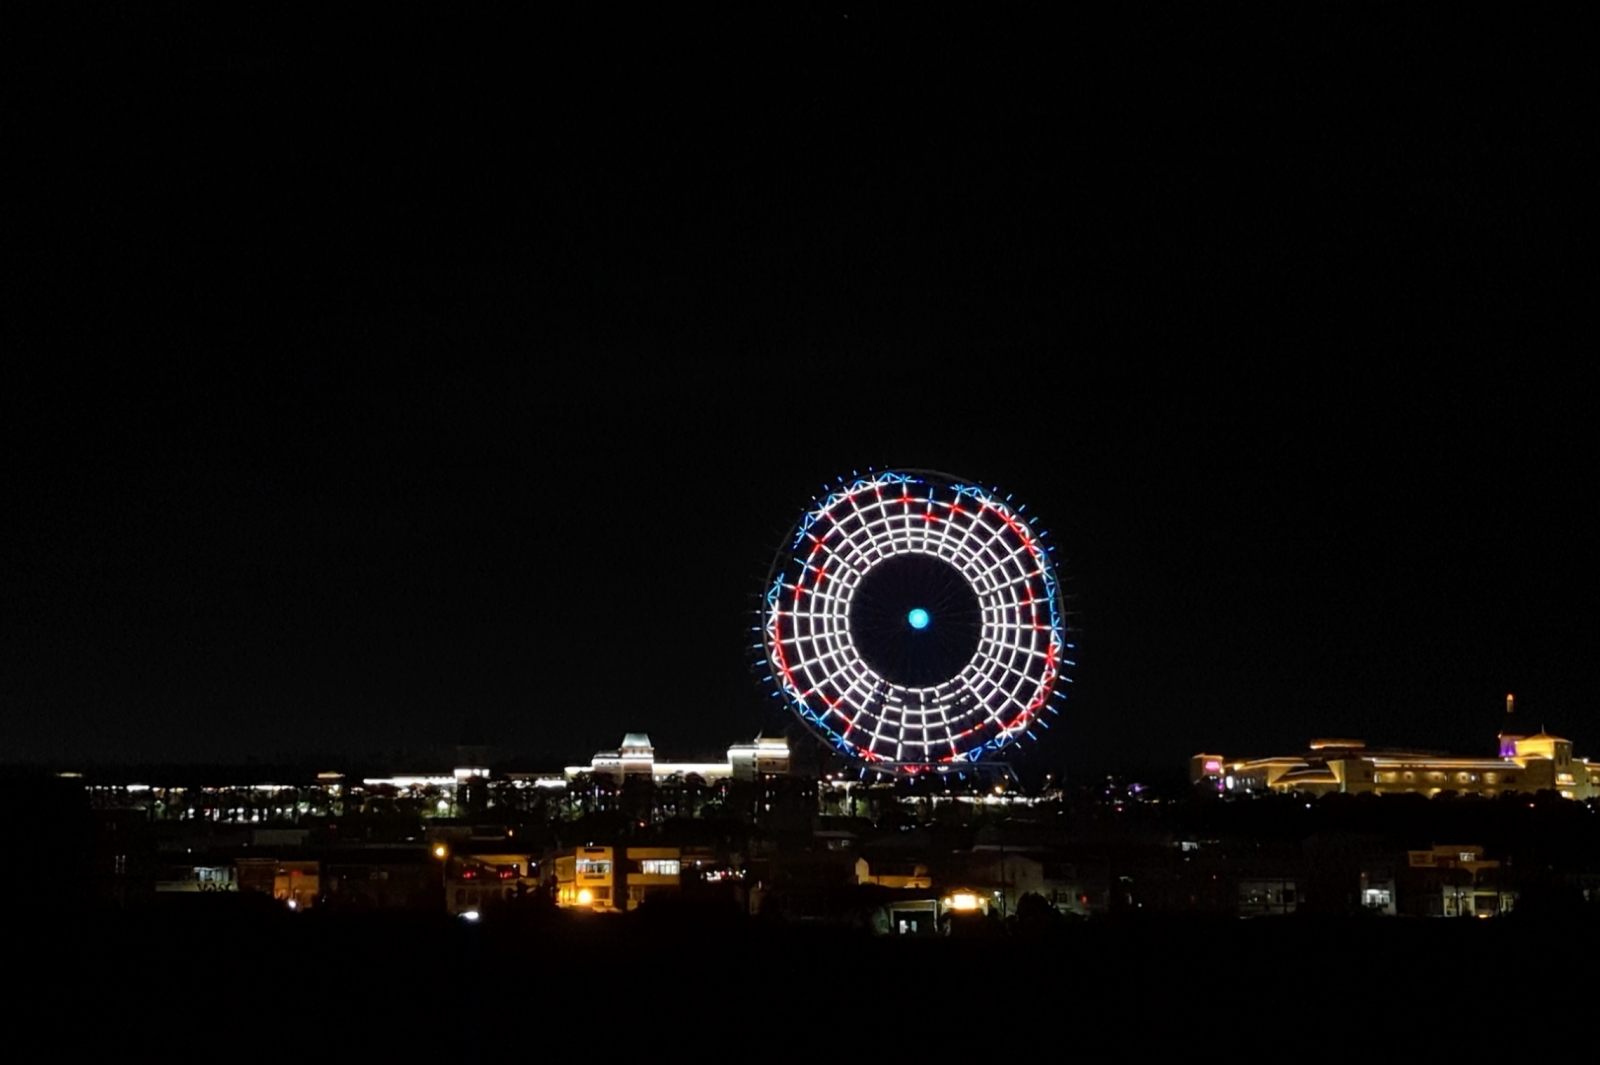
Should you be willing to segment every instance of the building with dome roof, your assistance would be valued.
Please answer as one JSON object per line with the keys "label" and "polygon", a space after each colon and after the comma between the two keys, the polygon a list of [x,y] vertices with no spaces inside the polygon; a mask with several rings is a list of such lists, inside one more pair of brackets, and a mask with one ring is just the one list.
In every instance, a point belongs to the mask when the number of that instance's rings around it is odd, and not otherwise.
{"label": "building with dome roof", "polygon": [[1370,748],[1360,739],[1314,739],[1303,753],[1240,760],[1217,754],[1198,754],[1191,759],[1191,782],[1223,792],[1281,791],[1316,795],[1332,793],[1417,793],[1433,796],[1448,792],[1494,797],[1506,793],[1555,792],[1568,799],[1581,800],[1600,797],[1600,762],[1574,756],[1572,740],[1541,730],[1529,736],[1514,731],[1514,699],[1507,697],[1507,726],[1498,735],[1498,757],[1465,757],[1427,751]]}
{"label": "building with dome roof", "polygon": [[580,775],[607,776],[619,781],[631,777],[648,777],[658,781],[673,777],[699,776],[708,783],[724,779],[750,780],[765,776],[788,774],[789,768],[789,747],[785,738],[759,736],[749,743],[735,744],[728,749],[727,760],[718,762],[675,762],[657,761],[654,747],[646,733],[627,733],[618,749],[598,751],[588,766],[566,766],[562,777],[569,782]]}

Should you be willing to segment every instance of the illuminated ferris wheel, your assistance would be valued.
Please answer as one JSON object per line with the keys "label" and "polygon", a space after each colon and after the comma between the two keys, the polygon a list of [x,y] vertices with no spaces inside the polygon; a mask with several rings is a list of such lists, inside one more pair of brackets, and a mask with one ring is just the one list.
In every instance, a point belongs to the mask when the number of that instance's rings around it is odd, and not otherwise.
{"label": "illuminated ferris wheel", "polygon": [[759,628],[774,690],[809,727],[846,755],[876,770],[905,773],[965,769],[1047,726],[1074,656],[1051,552],[1025,510],[1004,496],[941,473],[887,470],[845,480],[805,512],[771,566]]}

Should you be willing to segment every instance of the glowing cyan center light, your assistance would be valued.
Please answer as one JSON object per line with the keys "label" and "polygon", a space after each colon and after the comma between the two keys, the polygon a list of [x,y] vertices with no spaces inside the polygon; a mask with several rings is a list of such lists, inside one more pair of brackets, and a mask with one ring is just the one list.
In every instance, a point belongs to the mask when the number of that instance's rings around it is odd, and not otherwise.
{"label": "glowing cyan center light", "polygon": [[929,624],[931,619],[929,613],[925,610],[919,607],[911,610],[908,614],[907,619],[912,628],[918,630],[925,629]]}

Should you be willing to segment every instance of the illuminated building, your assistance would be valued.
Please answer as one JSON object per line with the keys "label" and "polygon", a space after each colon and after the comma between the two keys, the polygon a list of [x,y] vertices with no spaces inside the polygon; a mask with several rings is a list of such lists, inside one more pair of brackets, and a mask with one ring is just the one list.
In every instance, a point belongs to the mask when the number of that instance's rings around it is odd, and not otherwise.
{"label": "illuminated building", "polygon": [[343,814],[346,790],[337,775],[319,774],[315,784],[258,783],[225,785],[175,782],[163,784],[91,782],[84,785],[91,808],[103,810],[143,810],[150,820],[205,822],[230,825],[294,824],[307,815],[315,817]]}
{"label": "illuminated building", "polygon": [[989,901],[986,893],[969,889],[958,889],[941,899],[940,904],[943,911],[952,911],[960,913],[988,913]]}
{"label": "illuminated building", "polygon": [[283,861],[267,858],[239,858],[235,862],[240,890],[259,892],[283,903],[293,910],[305,910],[315,906],[321,897],[320,864],[316,861]]}
{"label": "illuminated building", "polygon": [[[940,933],[941,900],[933,897],[915,897],[886,903],[876,908],[871,915],[870,923],[874,934],[903,935],[935,935]],[[949,909],[947,903],[942,908]]]}
{"label": "illuminated building", "polygon": [[864,857],[856,860],[856,879],[858,884],[869,884],[897,890],[927,890],[932,888],[932,879],[927,866],[917,862],[900,862],[878,861],[875,865]]}
{"label": "illuminated building", "polygon": [[[1371,749],[1358,739],[1314,739],[1304,753],[1245,760],[1230,759],[1218,754],[1199,754],[1190,759],[1190,781],[1224,792],[1279,791],[1317,795],[1332,793],[1418,793],[1432,796],[1447,792],[1493,797],[1501,794],[1553,791],[1566,798],[1579,800],[1600,797],[1600,762],[1574,757],[1572,741],[1543,731],[1522,736],[1507,728],[1498,735],[1498,757],[1486,758],[1462,757],[1407,750]],[[1508,714],[1513,704],[1508,696]]]}
{"label": "illuminated building", "polygon": [[569,766],[564,769],[564,780],[569,781],[581,775],[606,776],[619,782],[630,777],[648,777],[657,783],[672,777],[698,776],[708,783],[725,779],[751,780],[761,776],[788,774],[790,759],[787,741],[781,737],[758,737],[751,743],[734,745],[729,748],[727,760],[720,762],[665,762],[656,760],[655,751],[647,734],[629,732],[618,749],[596,752],[588,766]]}
{"label": "illuminated building", "polygon": [[614,899],[614,852],[612,847],[580,847],[570,853],[563,853],[547,859],[543,864],[555,881],[557,902],[561,907],[583,907],[599,909],[612,909]]}
{"label": "illuminated building", "polygon": [[564,907],[603,910],[632,910],[654,896],[677,893],[681,888],[683,859],[678,847],[630,847],[623,849],[621,860],[616,857],[616,848],[608,846],[586,846],[547,858],[545,865],[555,879],[557,905]]}
{"label": "illuminated building", "polygon": [[188,862],[167,865],[158,873],[153,890],[159,894],[224,893],[236,892],[239,888],[236,871],[232,864],[209,861],[204,863]]}
{"label": "illuminated building", "polygon": [[1022,897],[1036,894],[1060,914],[1083,915],[1105,908],[1107,872],[1094,863],[1085,866],[1052,848],[1007,846],[991,842],[980,842],[972,847],[966,869],[966,886],[980,888],[985,896],[985,908],[992,904],[1003,916],[1015,913]]}
{"label": "illuminated building", "polygon": [[[446,908],[449,913],[459,915],[481,911],[484,906],[511,899],[520,891],[533,886],[531,879],[532,863],[529,855],[518,853],[498,853],[452,854],[446,849],[443,868]],[[434,853],[438,857],[438,844]]]}
{"label": "illuminated building", "polygon": [[1193,783],[1209,783],[1216,782],[1219,788],[1225,774],[1226,756],[1220,754],[1202,753],[1193,756],[1190,761],[1190,778]]}
{"label": "illuminated building", "polygon": [[1285,915],[1297,912],[1297,879],[1281,875],[1263,875],[1256,873],[1241,876],[1236,880],[1237,914],[1242,917]]}
{"label": "illuminated building", "polygon": [[680,850],[675,847],[628,847],[625,852],[626,867],[623,871],[625,876],[625,906],[631,911],[653,896],[677,894],[680,888],[683,862]]}
{"label": "illuminated building", "polygon": [[1407,896],[1416,900],[1418,915],[1454,917],[1491,917],[1511,912],[1517,895],[1496,880],[1501,864],[1498,860],[1486,859],[1484,847],[1474,845],[1436,845],[1430,849],[1409,851],[1406,871],[1409,890]]}

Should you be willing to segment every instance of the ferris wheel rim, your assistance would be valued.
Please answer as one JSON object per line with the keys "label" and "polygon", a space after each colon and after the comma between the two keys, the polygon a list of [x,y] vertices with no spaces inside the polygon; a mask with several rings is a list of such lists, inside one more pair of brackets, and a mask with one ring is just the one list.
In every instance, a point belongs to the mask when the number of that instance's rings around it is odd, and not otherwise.
{"label": "ferris wheel rim", "polygon": [[[1063,593],[1042,531],[1034,535],[1033,519],[1018,520],[1027,505],[1010,506],[1012,498],[973,480],[931,469],[897,468],[841,477],[801,513],[769,566],[759,627],[774,695],[782,698],[807,726],[842,753],[876,768],[911,772],[969,764],[1025,738],[1037,739],[1031,725],[1047,726],[1073,663]],[[981,634],[971,658],[934,684],[893,683],[864,660],[857,647],[850,610],[863,576],[888,561],[917,554],[937,557],[957,571],[982,606]],[[849,501],[856,525],[838,540],[849,551],[839,556],[831,547],[818,565],[823,546],[853,519],[834,517],[833,508]],[[829,594],[826,570],[841,561],[843,593]],[[865,517],[855,497],[871,488],[873,519]],[[974,529],[983,530],[978,567],[971,544]],[[911,515],[913,503],[923,507],[921,536]],[[884,503],[882,489],[899,484],[902,494]],[[864,714],[874,726],[870,740],[856,720]],[[805,609],[806,595],[824,601],[821,609]],[[791,645],[801,657],[794,665],[786,659]],[[804,558],[799,554],[807,537],[814,542]],[[813,587],[806,588],[808,570],[815,570]],[[820,539],[810,531],[825,521]]]}

